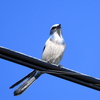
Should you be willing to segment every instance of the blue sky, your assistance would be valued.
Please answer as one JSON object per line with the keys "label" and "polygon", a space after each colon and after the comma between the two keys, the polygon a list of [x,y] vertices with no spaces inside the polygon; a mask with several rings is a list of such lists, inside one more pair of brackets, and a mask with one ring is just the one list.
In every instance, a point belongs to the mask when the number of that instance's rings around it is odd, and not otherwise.
{"label": "blue sky", "polygon": [[[63,25],[62,26],[63,36],[67,44],[67,47],[63,58],[60,64],[67,68],[86,74],[95,77],[100,78],[100,0],[8,0],[4,0],[0,1],[0,46],[3,46],[10,49],[21,52],[34,57],[41,59],[42,51],[45,42],[49,36],[49,32],[50,28],[53,24],[59,23]],[[13,91],[18,87],[14,87],[16,88],[10,90],[9,88],[12,84],[20,79],[27,74],[32,70],[23,66],[14,63],[1,59],[0,60],[0,66],[1,71],[0,74],[1,78],[0,95],[0,100],[22,100],[26,99],[31,100],[63,100],[61,99],[68,100],[66,99],[74,100],[72,99],[79,100],[99,100],[100,96],[100,92],[75,83],[70,82],[50,75],[46,74],[43,75],[30,86],[22,95],[18,96],[13,96]]]}

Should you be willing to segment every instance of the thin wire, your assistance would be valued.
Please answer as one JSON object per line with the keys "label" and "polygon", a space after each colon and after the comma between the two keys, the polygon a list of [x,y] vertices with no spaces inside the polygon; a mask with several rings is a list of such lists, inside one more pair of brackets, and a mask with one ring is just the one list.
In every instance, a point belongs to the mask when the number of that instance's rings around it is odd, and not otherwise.
{"label": "thin wire", "polygon": [[62,71],[54,70],[48,70],[46,71],[41,71],[44,73],[51,73],[60,74],[73,75],[81,75],[77,73]]}

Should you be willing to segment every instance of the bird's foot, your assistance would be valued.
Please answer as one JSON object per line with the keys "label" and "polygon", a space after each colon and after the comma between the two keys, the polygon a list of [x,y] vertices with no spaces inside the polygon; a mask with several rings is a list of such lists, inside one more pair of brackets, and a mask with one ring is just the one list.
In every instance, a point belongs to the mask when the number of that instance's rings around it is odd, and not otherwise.
{"label": "bird's foot", "polygon": [[49,64],[51,64],[51,62],[49,61],[46,62]]}
{"label": "bird's foot", "polygon": [[59,64],[58,67],[63,68],[63,66]]}

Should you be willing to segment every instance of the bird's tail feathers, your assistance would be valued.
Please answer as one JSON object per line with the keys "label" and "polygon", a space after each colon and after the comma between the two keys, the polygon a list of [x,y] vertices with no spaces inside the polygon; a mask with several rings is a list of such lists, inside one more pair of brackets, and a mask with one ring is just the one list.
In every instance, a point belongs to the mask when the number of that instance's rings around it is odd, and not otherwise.
{"label": "bird's tail feathers", "polygon": [[40,71],[36,71],[36,69],[30,76],[19,88],[14,91],[14,96],[20,95],[22,93],[35,81],[42,73]]}
{"label": "bird's tail feathers", "polygon": [[34,72],[33,70],[32,72],[27,75],[15,83],[11,86],[8,88],[12,89],[13,88],[22,82],[26,79],[30,77]]}

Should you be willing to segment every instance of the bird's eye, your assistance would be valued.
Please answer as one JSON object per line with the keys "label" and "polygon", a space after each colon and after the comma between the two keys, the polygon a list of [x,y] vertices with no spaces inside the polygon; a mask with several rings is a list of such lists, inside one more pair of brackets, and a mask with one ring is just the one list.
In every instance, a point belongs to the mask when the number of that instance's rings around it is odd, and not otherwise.
{"label": "bird's eye", "polygon": [[58,27],[52,27],[52,30],[56,29]]}

